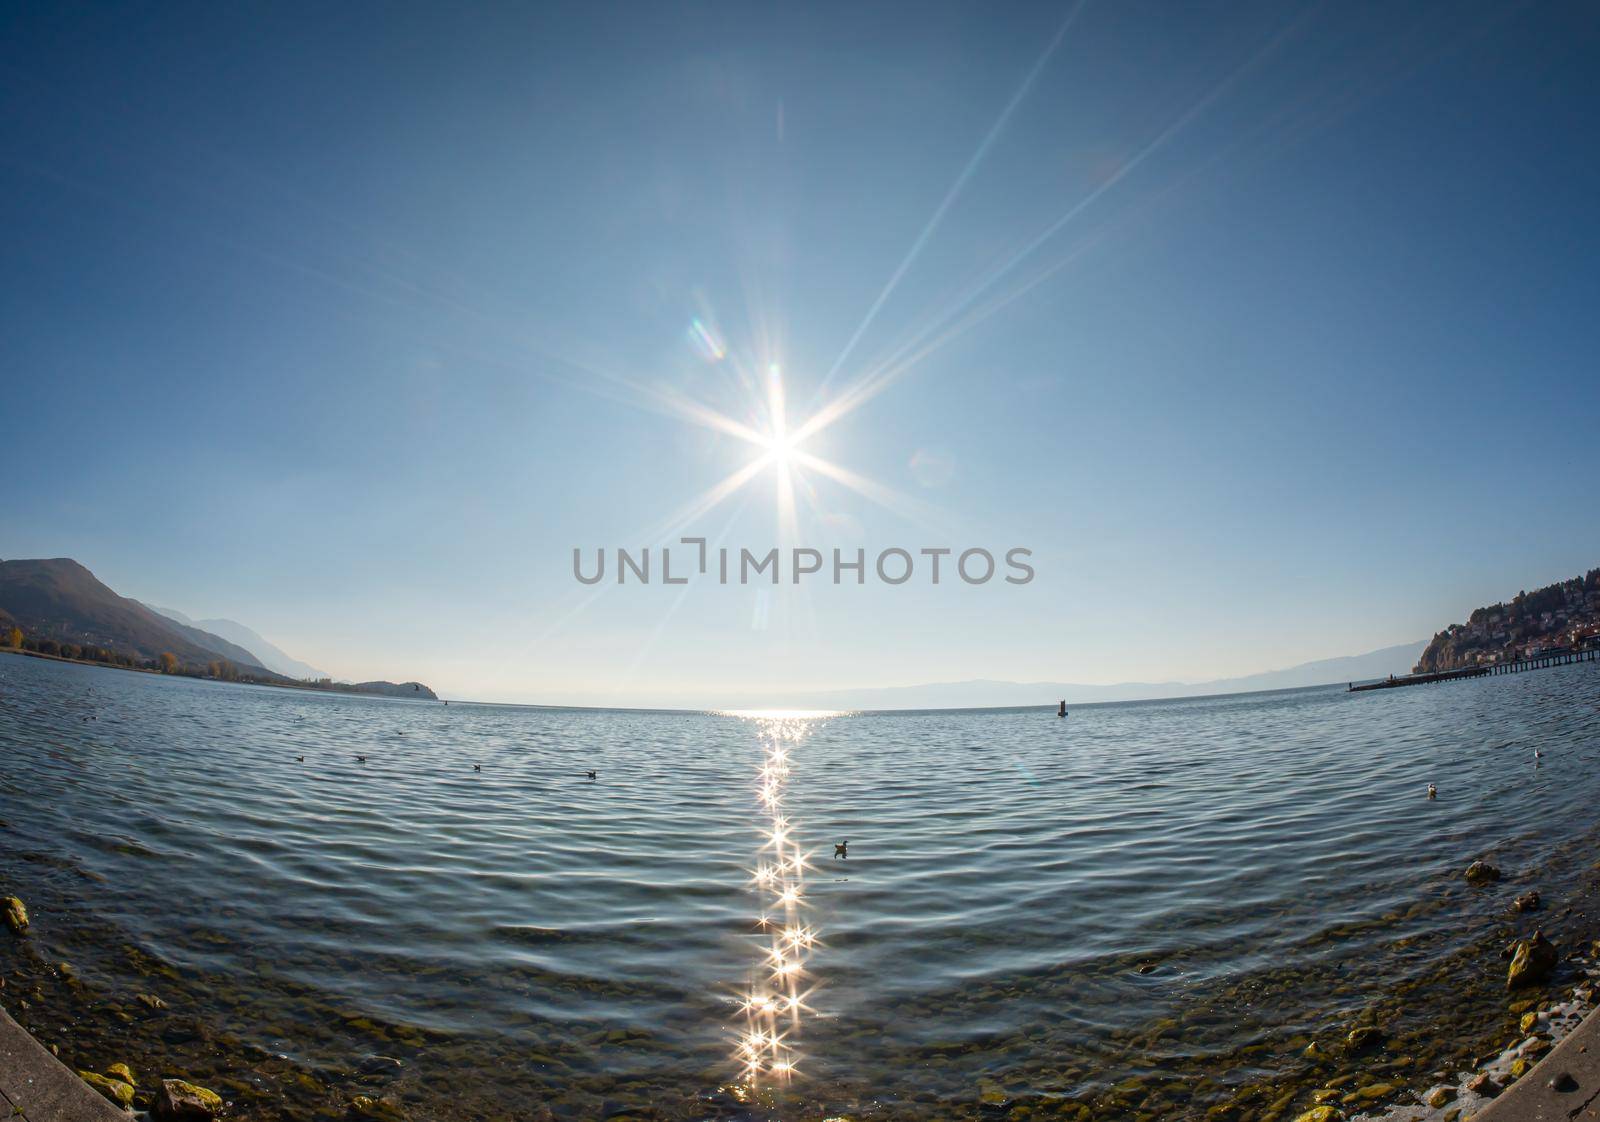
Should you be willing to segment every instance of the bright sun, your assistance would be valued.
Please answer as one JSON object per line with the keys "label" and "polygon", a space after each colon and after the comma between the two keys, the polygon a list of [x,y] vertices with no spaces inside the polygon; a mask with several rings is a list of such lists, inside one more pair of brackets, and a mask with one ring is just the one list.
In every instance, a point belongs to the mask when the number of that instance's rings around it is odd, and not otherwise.
{"label": "bright sun", "polygon": [[785,433],[772,435],[767,442],[768,452],[773,463],[780,466],[787,466],[796,450],[794,441],[792,437]]}

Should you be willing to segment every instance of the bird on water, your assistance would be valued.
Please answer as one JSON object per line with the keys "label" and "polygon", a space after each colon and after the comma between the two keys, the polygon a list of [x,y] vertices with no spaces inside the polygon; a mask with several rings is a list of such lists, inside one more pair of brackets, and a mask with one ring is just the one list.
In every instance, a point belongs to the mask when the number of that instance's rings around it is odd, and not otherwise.
{"label": "bird on water", "polygon": [[367,763],[367,756],[363,755],[356,755],[355,758],[356,762],[361,763]]}
{"label": "bird on water", "polygon": [[848,839],[835,844],[835,851],[834,855],[835,859],[848,857],[847,849],[848,845]]}
{"label": "bird on water", "polygon": [[1436,788],[1434,784],[1430,783],[1427,788],[1427,795],[1428,799],[1432,800],[1436,799]]}
{"label": "bird on water", "polygon": [[597,777],[597,772],[594,770],[588,770],[586,773],[588,780],[595,780]]}

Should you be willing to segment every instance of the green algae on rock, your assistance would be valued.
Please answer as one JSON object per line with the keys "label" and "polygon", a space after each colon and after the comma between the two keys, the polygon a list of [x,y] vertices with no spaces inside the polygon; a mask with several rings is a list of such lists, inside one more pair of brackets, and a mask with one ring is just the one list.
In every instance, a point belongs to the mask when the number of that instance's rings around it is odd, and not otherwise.
{"label": "green algae on rock", "polygon": [[223,1104],[221,1097],[214,1092],[181,1079],[170,1078],[163,1080],[153,1113],[158,1122],[209,1122],[222,1110]]}
{"label": "green algae on rock", "polygon": [[1507,988],[1540,984],[1548,979],[1553,972],[1558,960],[1556,946],[1545,937],[1542,930],[1537,930],[1531,939],[1517,941],[1514,945],[1513,954],[1507,976]]}
{"label": "green algae on rock", "polygon": [[3,911],[4,920],[9,929],[15,934],[20,935],[24,933],[29,926],[29,918],[27,910],[22,900],[15,896],[7,896],[0,900],[0,907]]}
{"label": "green algae on rock", "polygon": [[137,1082],[131,1069],[126,1063],[118,1062],[106,1066],[105,1073],[110,1077],[118,1079],[136,1088]]}
{"label": "green algae on rock", "polygon": [[89,1071],[78,1071],[79,1075],[83,1080],[109,1100],[125,1108],[131,1108],[134,1100],[135,1090],[131,1084],[117,1078],[112,1078]]}

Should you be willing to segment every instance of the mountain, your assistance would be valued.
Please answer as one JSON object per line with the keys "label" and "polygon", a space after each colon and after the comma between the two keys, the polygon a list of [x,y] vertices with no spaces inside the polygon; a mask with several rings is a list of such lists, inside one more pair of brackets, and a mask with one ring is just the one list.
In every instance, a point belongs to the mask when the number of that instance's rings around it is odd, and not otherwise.
{"label": "mountain", "polygon": [[0,608],[28,634],[77,645],[89,645],[127,653],[143,659],[154,659],[169,651],[183,663],[201,667],[222,658],[271,678],[275,677],[250,652],[218,636],[155,613],[138,601],[119,596],[78,562],[67,558],[0,561]]}
{"label": "mountain", "polygon": [[172,620],[222,638],[248,651],[259,664],[281,675],[300,680],[317,680],[330,677],[330,675],[294,658],[250,628],[233,620],[217,618],[194,620],[177,610],[146,604],[152,610]]}
{"label": "mountain", "polygon": [[1453,624],[1434,636],[1416,662],[1416,673],[1433,673],[1528,656],[1548,647],[1575,646],[1600,632],[1600,569],[1591,569],[1587,574],[1516,595],[1509,603],[1498,603],[1473,610],[1465,624]]}
{"label": "mountain", "polygon": [[[248,648],[199,626],[179,611],[157,609],[117,594],[77,561],[67,558],[0,561],[0,623],[23,630],[23,651],[136,669],[161,669],[166,673],[283,686],[306,686],[270,668]],[[230,621],[198,621],[223,624],[237,636],[251,640],[317,678],[311,688],[436,701],[437,695],[422,683],[375,681],[356,684],[338,683],[287,656],[252,631]],[[166,653],[176,657],[177,666],[167,665]]]}
{"label": "mountain", "polygon": [[347,688],[358,692],[378,694],[392,697],[431,700],[437,700],[437,695],[429,687],[413,681],[398,683],[383,681],[371,681],[353,684]]}
{"label": "mountain", "polygon": [[911,709],[996,707],[1051,704],[1062,698],[1070,704],[1184,697],[1295,688],[1376,679],[1407,672],[1427,644],[1420,641],[1380,649],[1361,655],[1318,660],[1283,669],[1244,676],[1199,682],[1125,683],[1099,685],[1046,682],[1025,683],[981,680],[869,689],[819,691],[785,698],[786,703],[805,708],[850,709]]}

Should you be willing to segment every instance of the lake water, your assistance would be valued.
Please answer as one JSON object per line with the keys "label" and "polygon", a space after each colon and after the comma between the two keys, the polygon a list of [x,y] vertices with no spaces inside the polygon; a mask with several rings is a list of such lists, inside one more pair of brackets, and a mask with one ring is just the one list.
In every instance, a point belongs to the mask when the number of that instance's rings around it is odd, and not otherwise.
{"label": "lake water", "polygon": [[[75,1066],[180,1071],[223,1091],[242,1118],[339,1118],[354,1093],[380,1099],[412,1118],[1197,1117],[1225,1103],[1224,1118],[1269,1119],[1336,1074],[1417,1087],[1513,1032],[1498,947],[1538,922],[1569,946],[1592,936],[1596,807],[1600,791],[1600,671],[1590,664],[1439,686],[1351,695],[1339,688],[1080,708],[844,715],[811,719],[414,703],[200,682],[0,656],[0,890],[21,894],[35,915],[29,940],[4,940],[2,1002]],[[1359,1020],[1383,1025],[1391,1043],[1374,1057],[1307,1059],[1308,1042],[1331,1048]],[[1499,885],[1474,890],[1460,874],[1478,856],[1506,870]],[[1529,886],[1545,895],[1545,911],[1518,918],[1505,905]]]}

